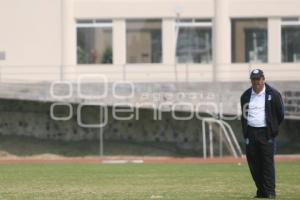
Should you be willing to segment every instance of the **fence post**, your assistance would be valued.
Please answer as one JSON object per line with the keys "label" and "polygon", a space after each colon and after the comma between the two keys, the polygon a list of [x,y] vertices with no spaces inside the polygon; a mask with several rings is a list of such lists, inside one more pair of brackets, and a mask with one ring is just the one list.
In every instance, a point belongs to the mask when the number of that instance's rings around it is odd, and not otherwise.
{"label": "fence post", "polygon": [[212,124],[213,123],[209,122],[209,140],[210,154],[210,158],[213,158],[214,157],[213,153],[214,155],[213,150],[213,137]]}

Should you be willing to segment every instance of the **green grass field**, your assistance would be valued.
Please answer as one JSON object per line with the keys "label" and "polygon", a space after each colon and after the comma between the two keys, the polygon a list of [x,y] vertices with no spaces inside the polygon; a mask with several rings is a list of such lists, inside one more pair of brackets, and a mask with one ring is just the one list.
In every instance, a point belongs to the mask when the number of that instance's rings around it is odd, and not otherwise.
{"label": "green grass field", "polygon": [[[174,200],[197,199],[252,199],[254,195],[255,190],[247,165],[243,164],[240,166],[236,164],[126,164],[120,165],[88,164],[0,164],[0,199],[18,199],[22,200],[31,199],[56,199],[75,200],[80,199],[84,200],[107,199],[170,199]],[[278,199],[300,199],[300,163],[277,163],[277,187]]]}

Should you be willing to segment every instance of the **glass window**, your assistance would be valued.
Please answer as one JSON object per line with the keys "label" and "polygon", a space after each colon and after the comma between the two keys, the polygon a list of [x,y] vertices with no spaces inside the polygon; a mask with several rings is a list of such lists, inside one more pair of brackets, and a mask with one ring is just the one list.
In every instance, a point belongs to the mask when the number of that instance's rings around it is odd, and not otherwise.
{"label": "glass window", "polygon": [[161,20],[151,19],[146,20],[127,20],[126,24],[127,28],[127,33],[126,37],[127,41],[127,63],[161,63],[162,59],[162,30],[161,28],[162,24]]}
{"label": "glass window", "polygon": [[111,63],[113,62],[112,57],[113,52],[112,49],[112,21],[84,20],[79,20],[77,23],[77,64],[100,64]]}
{"label": "glass window", "polygon": [[177,39],[176,46],[176,59],[178,63],[212,63],[212,34],[211,21],[205,20],[194,19],[192,20],[184,19],[177,22],[176,27],[176,35]]}
{"label": "glass window", "polygon": [[299,17],[294,19],[282,19],[282,28],[281,32],[282,32],[281,36],[282,42],[282,62],[300,62],[300,21]]}
{"label": "glass window", "polygon": [[268,40],[267,36],[268,34],[267,23],[267,19],[233,19],[232,22],[232,62],[239,63],[251,62],[252,63],[260,63],[268,61],[267,57],[268,53]]}

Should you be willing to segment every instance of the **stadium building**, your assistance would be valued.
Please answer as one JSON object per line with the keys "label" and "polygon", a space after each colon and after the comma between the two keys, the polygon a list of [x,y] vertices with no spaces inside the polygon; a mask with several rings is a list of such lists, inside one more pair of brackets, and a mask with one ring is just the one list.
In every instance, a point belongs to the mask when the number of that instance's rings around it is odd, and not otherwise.
{"label": "stadium building", "polygon": [[[154,143],[177,150],[192,152],[199,156],[204,154],[203,145],[210,144],[211,155],[214,148],[220,150],[222,142],[226,143],[230,152],[238,154],[239,145],[235,145],[235,137],[240,145],[242,141],[239,123],[239,98],[242,92],[250,86],[249,77],[250,70],[258,67],[265,71],[267,82],[277,87],[284,97],[287,119],[283,125],[280,145],[290,144],[300,137],[296,135],[297,121],[300,117],[300,1],[294,0],[107,0],[0,0],[0,99],[0,135],[25,135],[45,139],[70,140],[96,140],[99,136],[99,126],[94,123],[100,117],[94,109],[88,108],[98,103],[108,106],[105,126],[101,128],[105,141],[123,141],[139,143]],[[115,105],[119,105],[118,110],[127,116],[116,119]],[[300,151],[299,145],[289,149],[285,152]],[[207,136],[211,142],[205,142]]]}

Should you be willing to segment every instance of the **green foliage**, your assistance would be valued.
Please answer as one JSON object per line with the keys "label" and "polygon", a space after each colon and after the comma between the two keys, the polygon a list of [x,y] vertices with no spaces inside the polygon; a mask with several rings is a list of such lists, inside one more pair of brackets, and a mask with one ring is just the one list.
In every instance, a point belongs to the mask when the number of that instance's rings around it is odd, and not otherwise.
{"label": "green foliage", "polygon": [[101,62],[101,63],[106,64],[111,64],[112,62],[112,49],[111,48],[107,48],[103,55]]}
{"label": "green foliage", "polygon": [[86,64],[88,61],[88,56],[86,52],[80,47],[78,45],[77,50],[77,63],[80,64]]}

